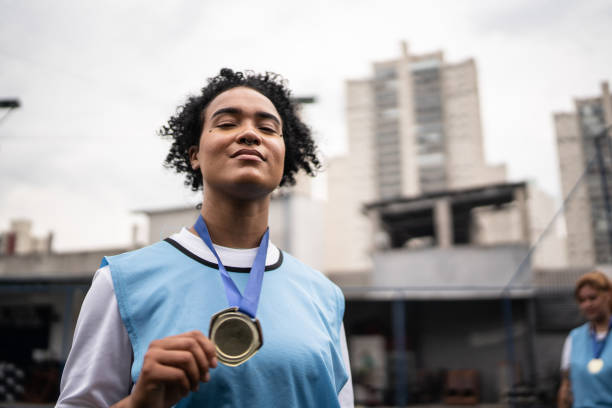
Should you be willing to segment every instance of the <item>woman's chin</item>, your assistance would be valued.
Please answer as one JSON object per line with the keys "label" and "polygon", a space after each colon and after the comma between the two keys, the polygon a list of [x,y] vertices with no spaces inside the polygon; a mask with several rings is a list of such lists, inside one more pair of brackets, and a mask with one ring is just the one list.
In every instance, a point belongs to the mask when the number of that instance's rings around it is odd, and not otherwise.
{"label": "woman's chin", "polygon": [[602,320],[602,318],[600,314],[596,312],[593,312],[589,313],[585,313],[585,317],[588,321],[593,322],[598,322]]}
{"label": "woman's chin", "polygon": [[276,186],[263,183],[259,181],[248,179],[240,180],[235,182],[226,190],[235,198],[247,200],[252,200],[262,198],[267,196],[275,190]]}

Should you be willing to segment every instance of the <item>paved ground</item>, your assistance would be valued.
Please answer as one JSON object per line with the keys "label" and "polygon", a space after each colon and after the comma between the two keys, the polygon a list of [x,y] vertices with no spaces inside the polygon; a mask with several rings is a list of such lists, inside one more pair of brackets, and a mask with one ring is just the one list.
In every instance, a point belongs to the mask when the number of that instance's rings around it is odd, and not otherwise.
{"label": "paved ground", "polygon": [[[407,408],[507,408],[507,405],[501,404],[479,404],[470,406],[462,405],[455,405],[433,404],[421,404],[419,405],[408,405]],[[53,408],[55,404],[39,404],[17,403],[10,403],[0,402],[0,408]],[[367,408],[364,406],[358,406],[358,405],[354,408]],[[397,407],[383,407],[377,408],[395,408]]]}
{"label": "paved ground", "polygon": [[[407,405],[406,408],[508,408],[508,406],[504,404],[488,404],[466,405],[458,405],[436,404],[421,404],[417,405]],[[398,408],[391,406],[381,406],[377,408]],[[356,405],[355,408],[369,408],[366,406],[362,406]]]}
{"label": "paved ground", "polygon": [[0,402],[0,408],[53,408],[55,407],[55,403],[29,403],[9,402]]}

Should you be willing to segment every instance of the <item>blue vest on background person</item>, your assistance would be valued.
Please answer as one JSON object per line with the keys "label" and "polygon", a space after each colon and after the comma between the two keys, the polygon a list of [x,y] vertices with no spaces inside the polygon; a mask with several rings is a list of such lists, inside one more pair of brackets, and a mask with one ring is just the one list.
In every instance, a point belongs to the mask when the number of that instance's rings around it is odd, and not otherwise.
{"label": "blue vest on background person", "polygon": [[570,375],[571,387],[574,401],[573,407],[583,408],[584,407],[612,407],[612,339],[608,339],[606,343],[600,358],[604,360],[604,365],[600,372],[596,374],[592,374],[588,371],[587,364],[593,357],[593,346],[589,323],[585,324],[572,330],[570,334],[571,338]]}
{"label": "blue vest on background person", "polygon": [[[281,253],[281,258],[276,265],[266,267],[257,315],[262,327],[264,343],[261,349],[248,361],[237,367],[228,367],[221,364],[211,371],[211,380],[179,402],[175,407],[339,407],[337,395],[348,379],[343,360],[340,336],[344,307],[344,299],[340,289],[319,272],[312,269],[286,253]],[[150,341],[194,330],[201,330],[207,337],[211,316],[229,306],[216,264],[212,264],[176,247],[176,243],[169,239],[138,250],[103,259],[101,266],[109,265],[121,317],[130,338],[134,355],[131,374],[135,384],[138,379]],[[228,271],[239,289],[244,291],[249,273],[234,272],[228,267]]]}

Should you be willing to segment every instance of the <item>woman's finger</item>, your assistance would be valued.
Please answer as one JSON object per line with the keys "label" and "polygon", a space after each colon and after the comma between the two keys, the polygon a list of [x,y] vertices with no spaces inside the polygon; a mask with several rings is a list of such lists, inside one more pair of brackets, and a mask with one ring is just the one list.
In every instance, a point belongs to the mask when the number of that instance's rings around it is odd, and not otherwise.
{"label": "woman's finger", "polygon": [[195,331],[177,335],[177,336],[166,337],[162,339],[151,342],[150,347],[156,349],[158,348],[166,350],[190,350],[194,355],[197,361],[202,381],[208,381],[207,377],[208,367],[217,367],[216,358],[212,362],[209,356],[210,352],[205,347],[207,341],[209,344],[208,348],[214,351],[214,347],[210,341],[199,331]]}
{"label": "woman's finger", "polygon": [[200,372],[200,379],[205,382],[209,380],[208,370],[210,366],[216,367],[217,363],[213,344],[199,331],[194,331],[153,341],[150,346],[151,349],[178,350],[183,350],[190,351],[194,356]]}
{"label": "woman's finger", "polygon": [[210,367],[215,368],[217,367],[217,360],[215,347],[212,341],[208,338],[200,331],[196,331],[198,330],[187,333],[197,340],[203,350],[208,358],[208,362],[210,363]]}
{"label": "woman's finger", "polygon": [[190,390],[190,382],[185,371],[183,369],[158,363],[153,366],[149,373],[147,380],[152,383],[157,383],[162,385],[165,387],[163,388],[170,387],[180,390],[180,397],[186,396]]}
{"label": "woman's finger", "polygon": [[204,382],[208,381],[210,377],[208,373],[210,365],[212,367],[212,362],[208,360],[208,357],[202,345],[195,336],[191,332],[186,334],[190,342],[189,346],[189,350],[191,351],[195,358],[200,370],[200,380]]}
{"label": "woman's finger", "polygon": [[202,376],[195,357],[191,351],[187,350],[171,350],[157,349],[153,357],[157,363],[164,366],[168,366],[180,369],[185,373],[189,383],[189,389],[194,391],[198,388],[201,376]]}

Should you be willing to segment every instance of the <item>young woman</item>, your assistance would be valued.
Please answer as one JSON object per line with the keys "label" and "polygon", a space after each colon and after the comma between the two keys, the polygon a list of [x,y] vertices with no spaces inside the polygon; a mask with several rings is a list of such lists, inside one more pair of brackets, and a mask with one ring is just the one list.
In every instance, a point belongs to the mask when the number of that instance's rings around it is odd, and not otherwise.
{"label": "young woman", "polygon": [[562,380],[558,395],[558,407],[589,407],[612,406],[612,346],[609,342],[612,311],[612,287],[606,275],[598,271],[594,271],[584,275],[577,281],[575,289],[575,297],[579,307],[587,322],[583,325],[571,331],[564,345],[561,364]]}
{"label": "young woman", "polygon": [[310,132],[297,116],[296,108],[282,79],[274,74],[259,75],[222,69],[219,75],[209,80],[199,96],[190,97],[160,132],[173,141],[165,164],[186,176],[186,184],[194,190],[204,189],[201,215],[192,226],[157,244],[103,260],[81,309],[72,346],[63,376],[58,407],[271,407],[348,407],[353,405],[352,388],[343,326],[344,299],[339,289],[325,277],[268,242],[267,224],[271,193],[280,185],[292,184],[297,171],[302,170],[311,175],[320,166]]}

